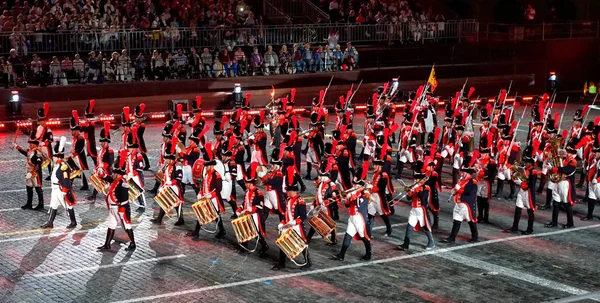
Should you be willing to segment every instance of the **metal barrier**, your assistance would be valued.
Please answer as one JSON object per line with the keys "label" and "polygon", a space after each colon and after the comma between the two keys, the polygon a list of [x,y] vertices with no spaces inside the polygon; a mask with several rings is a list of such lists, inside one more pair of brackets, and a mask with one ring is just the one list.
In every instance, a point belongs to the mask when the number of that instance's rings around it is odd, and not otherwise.
{"label": "metal barrier", "polygon": [[[521,25],[510,24],[480,23],[473,20],[454,21],[387,24],[353,24],[341,23],[319,24],[296,24],[272,26],[257,26],[249,28],[230,28],[226,27],[206,28],[185,28],[166,30],[119,30],[115,31],[109,30],[77,32],[39,33],[26,32],[18,35],[23,35],[22,39],[11,39],[11,34],[0,34],[0,52],[6,53],[13,47],[22,55],[33,53],[87,53],[91,51],[101,51],[105,53],[125,49],[132,51],[149,53],[153,50],[169,50],[210,47],[214,48],[246,46],[289,45],[297,43],[324,44],[332,30],[339,35],[338,43],[341,45],[348,41],[365,44],[372,43],[385,43],[404,42],[421,43],[443,41],[459,42],[466,41],[474,42],[480,39],[496,41],[545,40],[583,38],[599,38],[599,22],[525,24]],[[300,1],[277,0],[288,5],[301,6]],[[14,45],[11,41],[25,41]]]}

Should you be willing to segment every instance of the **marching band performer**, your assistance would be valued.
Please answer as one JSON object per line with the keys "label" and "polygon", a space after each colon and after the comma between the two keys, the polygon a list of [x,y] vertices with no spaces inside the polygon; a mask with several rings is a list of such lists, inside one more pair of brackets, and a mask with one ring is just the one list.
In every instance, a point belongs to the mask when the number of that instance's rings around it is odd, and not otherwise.
{"label": "marching band performer", "polygon": [[356,147],[358,138],[356,134],[353,129],[353,116],[351,110],[347,110],[344,117],[344,125],[346,130],[345,134],[342,134],[342,138],[352,156],[353,162],[356,161]]}
{"label": "marching band performer", "polygon": [[559,203],[563,203],[565,207],[567,215],[567,224],[562,227],[565,228],[570,228],[574,227],[573,218],[573,211],[572,206],[575,206],[574,193],[575,193],[574,186],[574,176],[577,165],[576,156],[576,150],[569,146],[566,147],[567,157],[562,161],[562,167],[553,166],[550,172],[554,174],[558,173],[561,174],[561,180],[557,183],[552,191],[553,202],[552,215],[552,221],[544,227],[551,228],[558,226],[557,221],[560,208]]}
{"label": "marching band performer", "polygon": [[336,260],[343,261],[345,257],[346,252],[350,245],[353,238],[362,241],[365,247],[365,254],[360,260],[370,260],[372,256],[372,252],[370,238],[367,228],[368,205],[369,205],[370,196],[369,192],[365,189],[366,184],[365,180],[367,176],[368,170],[364,170],[363,167],[358,167],[356,175],[353,180],[354,186],[346,195],[346,200],[345,204],[349,211],[349,215],[346,232],[344,238],[341,250],[338,254],[333,255],[333,259]]}
{"label": "marching band performer", "polygon": [[305,138],[307,138],[306,157],[307,165],[307,173],[304,179],[307,180],[312,180],[311,174],[313,166],[318,169],[321,161],[322,152],[324,147],[324,136],[320,129],[320,122],[319,124],[320,116],[316,112],[311,115],[311,129],[308,134],[305,134]]}
{"label": "marching band performer", "polygon": [[595,207],[596,203],[600,200],[600,172],[599,174],[600,166],[600,146],[594,146],[593,151],[593,156],[589,162],[586,170],[588,177],[588,185],[587,198],[588,208],[586,216],[580,219],[585,221],[589,221],[593,220],[593,214]]}
{"label": "marching band performer", "polygon": [[337,161],[333,154],[334,154],[336,149],[337,143],[336,141],[332,142],[328,142],[324,144],[324,157],[319,169],[321,171],[326,171],[330,173],[329,179],[335,183],[338,180],[339,170],[337,166]]}
{"label": "marching band performer", "polygon": [[517,193],[517,197],[514,218],[512,227],[506,232],[517,233],[519,230],[519,223],[522,211],[525,207],[527,211],[528,217],[528,223],[527,228],[522,234],[529,234],[533,233],[534,213],[536,209],[535,204],[535,186],[539,172],[533,169],[534,160],[532,156],[534,154],[534,150],[532,146],[528,146],[524,151],[523,160],[525,167],[524,174],[521,176],[515,174],[516,179],[513,181],[520,186],[519,192]]}
{"label": "marching band performer", "polygon": [[145,182],[143,173],[144,167],[144,160],[142,155],[138,151],[139,145],[137,135],[137,129],[133,127],[127,138],[127,148],[128,154],[126,160],[126,165],[127,179],[132,180],[138,185],[142,193],[138,197],[138,202],[139,206],[138,211],[144,211],[146,205],[146,201],[144,193],[145,191]]}
{"label": "marching band performer", "polygon": [[[161,134],[162,142],[161,144],[159,158],[157,168],[158,166],[157,172],[164,172],[165,165],[164,156],[167,152],[167,148],[170,146],[170,142],[173,136],[173,130],[174,132],[173,124],[167,122],[165,125]],[[153,189],[150,192],[151,194],[156,195],[163,179],[157,178],[156,177],[155,182]]]}
{"label": "marching band performer", "polygon": [[223,115],[222,120],[218,120],[214,122],[213,129],[213,134],[215,138],[212,145],[212,152],[216,159],[221,159],[221,152],[223,149],[223,144],[224,146],[226,140],[223,135],[224,135],[224,130],[225,124],[227,121],[227,117]]}
{"label": "marching band performer", "polygon": [[143,102],[134,108],[134,115],[135,121],[132,127],[136,129],[136,135],[139,147],[138,150],[142,157],[144,162],[144,166],[143,170],[146,171],[150,169],[150,163],[147,155],[148,151],[147,147],[145,143],[144,134],[145,134],[146,126],[143,122],[145,119],[144,111],[146,106]]}
{"label": "marching band performer", "polygon": [[81,171],[80,177],[82,180],[82,186],[79,190],[84,191],[89,189],[87,180],[84,171],[89,170],[85,154],[86,144],[85,140],[82,135],[81,137],[80,130],[79,118],[77,110],[72,110],[72,116],[70,122],[70,127],[72,135],[71,154],[70,158],[78,164]]}
{"label": "marching band performer", "polygon": [[[103,179],[108,182],[111,182],[113,173],[112,170],[114,162],[114,151],[109,145],[111,141],[110,132],[110,122],[105,120],[103,129],[101,129],[99,143],[100,141],[101,148],[99,152],[97,157],[98,161],[95,167],[94,172],[97,176]],[[94,188],[92,195],[86,198],[87,200],[91,201],[95,201],[98,191]]]}
{"label": "marching band performer", "polygon": [[[182,178],[182,170],[176,163],[176,150],[178,142],[178,137],[173,136],[170,142],[165,143],[165,154],[163,155],[164,163],[164,178],[161,183],[161,188],[168,186],[171,188],[178,197],[181,203],[177,206],[177,211],[178,221],[173,225],[178,226],[185,224],[182,210],[183,198],[181,194],[180,185]],[[162,219],[166,213],[161,207],[158,216],[150,221],[158,225],[162,225]]]}
{"label": "marching band performer", "polygon": [[[53,149],[52,143],[54,142],[52,130],[46,125],[46,121],[48,117],[49,109],[49,103],[44,103],[42,108],[39,108],[37,113],[38,119],[39,124],[36,129],[36,135],[41,133],[41,136],[37,137],[40,147],[45,150],[46,155],[51,159],[52,155]],[[48,176],[44,179],[49,182],[51,177],[52,171],[52,161],[49,161],[50,163],[47,168],[48,168]]]}
{"label": "marching band performer", "polygon": [[516,186],[511,177],[510,168],[516,161],[519,150],[520,142],[515,143],[513,138],[516,125],[516,121],[512,126],[508,125],[504,127],[503,133],[501,137],[502,141],[498,145],[498,166],[499,166],[497,179],[498,179],[497,191],[494,197],[497,197],[503,190],[505,180],[507,180],[510,186],[510,195],[504,198],[510,200],[515,198]]}
{"label": "marching band performer", "polygon": [[66,227],[69,229],[75,228],[77,224],[75,214],[73,207],[76,203],[75,197],[72,190],[71,170],[67,164],[63,161],[64,155],[64,149],[66,141],[66,137],[62,136],[59,141],[55,144],[53,156],[54,165],[51,177],[52,188],[49,215],[49,220],[40,228],[53,228],[53,223],[57,213],[58,206],[62,206],[67,210],[70,220],[70,224]]}
{"label": "marching band performer", "polygon": [[[28,141],[29,148],[26,150],[14,143],[11,149],[16,148],[17,151],[26,157],[26,167],[27,171],[25,179],[27,198],[26,204],[20,207],[22,209],[29,209],[40,210],[44,209],[44,200],[42,186],[42,167],[43,163],[49,160],[48,156],[39,146],[39,138],[41,138],[44,133],[37,133],[32,130],[31,135]],[[34,208],[32,207],[33,193],[34,188],[38,198],[38,205]],[[38,128],[38,131],[43,131],[43,129]]]}
{"label": "marching band performer", "polygon": [[123,107],[123,109],[121,115],[121,126],[123,131],[121,137],[121,145],[118,150],[127,149],[127,139],[131,130],[132,123],[130,117],[130,108],[128,107]]}
{"label": "marching band performer", "polygon": [[485,169],[481,169],[477,174],[476,178],[477,182],[477,204],[478,214],[477,221],[483,223],[489,223],[489,208],[492,196],[491,193],[491,185]]}
{"label": "marching band performer", "polygon": [[[297,181],[295,176],[295,172],[292,167],[288,167],[286,178],[286,195],[287,193],[286,208],[284,218],[278,226],[279,233],[282,234],[292,228],[306,243],[306,239],[304,231],[304,222],[307,219],[306,204],[303,198],[299,195],[298,190],[299,190]],[[285,268],[286,256],[284,252],[280,248],[279,258],[278,263],[273,266],[272,270],[279,270]],[[308,245],[302,252],[302,253],[307,263],[301,268],[306,269],[311,267],[311,263]]]}
{"label": "marching band performer", "polygon": [[341,141],[341,134],[339,130],[333,130],[333,140],[337,141],[335,156],[337,160],[337,165],[338,167],[340,180],[344,190],[346,190],[352,187],[352,182],[351,171],[354,167],[354,162],[352,158],[351,159],[351,154],[346,147],[344,141]]}
{"label": "marching band performer", "polygon": [[[195,121],[192,124],[192,133],[189,137],[188,145],[185,150],[181,151],[182,157],[182,195],[184,195],[186,186],[191,185],[197,195],[200,189],[199,186],[194,178],[194,166],[196,162],[200,157],[200,142],[209,128],[207,125],[204,129],[200,128],[199,119],[201,115],[196,115]],[[198,174],[202,174],[201,170]]]}
{"label": "marching band performer", "polygon": [[[369,222],[368,227],[369,237],[371,234],[375,215],[379,215],[385,223],[386,228],[385,235],[390,236],[392,232],[391,224],[388,217],[391,213],[390,205],[387,200],[388,193],[394,193],[394,189],[389,180],[389,175],[382,170],[383,166],[383,161],[377,157],[373,162],[374,166],[374,173],[369,186],[371,186],[371,197],[374,201],[369,204]],[[368,169],[368,162],[363,164],[363,171]]]}
{"label": "marching band performer", "polygon": [[427,210],[429,199],[431,195],[430,187],[425,183],[424,178],[427,176],[419,171],[415,171],[414,176],[415,182],[406,195],[411,201],[411,209],[409,214],[407,226],[403,244],[399,245],[397,249],[404,251],[409,249],[410,242],[413,231],[417,229],[422,229],[425,233],[428,239],[428,243],[424,250],[430,250],[435,248],[435,245],[432,234],[432,230],[430,224],[429,213]]}
{"label": "marching band performer", "polygon": [[[258,166],[258,162],[252,162],[248,169],[245,180],[246,191],[244,195],[244,199],[242,204],[236,211],[238,217],[244,215],[251,215],[254,221],[254,223],[259,233],[258,238],[259,236],[258,242],[260,243],[261,247],[258,254],[263,255],[268,251],[269,247],[265,239],[266,234],[265,230],[265,213],[269,211],[265,209],[264,201],[265,201],[263,192],[256,187],[256,170]],[[247,247],[247,241],[241,244]]]}
{"label": "marching band performer", "polygon": [[539,208],[542,210],[548,209],[552,209],[553,199],[553,192],[557,184],[549,180],[549,176],[551,172],[552,166],[552,161],[550,152],[552,145],[548,142],[556,141],[558,138],[558,130],[556,127],[558,121],[557,121],[549,116],[547,122],[546,128],[546,132],[548,136],[545,141],[543,149],[543,153],[542,174],[538,191],[540,194],[544,186],[547,182],[546,191],[546,198],[545,205]]}
{"label": "marching band performer", "polygon": [[172,117],[171,121],[173,124],[174,134],[177,138],[179,142],[185,146],[186,141],[187,137],[187,132],[184,126],[183,116],[182,112],[183,106],[182,104],[177,104],[176,109],[176,111],[172,112]]}
{"label": "marching band performer", "polygon": [[286,144],[283,155],[282,162],[282,171],[287,171],[288,166],[292,166],[296,168],[296,172],[297,180],[300,185],[300,191],[301,193],[305,191],[306,187],[303,181],[300,177],[300,172],[298,168],[297,163],[296,157],[294,149],[296,148],[297,142],[297,134],[295,130],[293,130],[285,137],[287,138],[283,141],[287,143]]}
{"label": "marching band performer", "polygon": [[453,218],[453,225],[451,233],[448,238],[443,239],[442,242],[449,243],[454,243],[461,226],[462,221],[467,221],[471,231],[471,238],[469,242],[473,243],[479,241],[476,221],[476,206],[477,182],[471,177],[475,170],[473,166],[477,157],[471,157],[471,159],[467,158],[470,161],[466,161],[467,165],[463,165],[461,168],[461,178],[452,191],[451,197],[454,201]]}
{"label": "marching band performer", "polygon": [[261,110],[259,115],[254,116],[254,127],[256,128],[256,132],[250,136],[249,140],[249,144],[253,147],[251,155],[251,162],[257,162],[260,166],[264,167],[268,166],[268,162],[266,150],[267,146],[267,135],[264,131],[264,110]]}
{"label": "marching band performer", "polygon": [[[217,221],[218,231],[214,238],[220,239],[223,238],[226,234],[221,216],[221,214],[225,212],[221,195],[223,182],[223,178],[215,168],[217,162],[212,153],[210,143],[205,144],[206,152],[206,158],[204,164],[204,178],[203,178],[201,190],[198,194],[198,199],[210,199],[211,202],[218,215]],[[188,234],[196,239],[199,237],[199,232],[201,228],[200,222],[197,220],[194,231]]]}
{"label": "marching band performer", "polygon": [[[115,166],[113,170],[113,180],[107,193],[106,200],[107,206],[109,211],[109,215],[107,221],[107,236],[104,244],[96,249],[103,251],[111,251],[111,243],[114,237],[115,231],[120,223],[123,228],[126,232],[130,240],[129,246],[124,250],[129,251],[134,251],[136,247],[133,230],[131,224],[131,212],[128,193],[129,186],[124,176],[127,174],[127,164],[129,156],[127,150],[121,150],[115,162]],[[143,162],[142,167],[143,170]]]}
{"label": "marching band performer", "polygon": [[96,147],[95,132],[95,125],[94,112],[95,100],[90,100],[87,105],[84,112],[84,116],[86,119],[81,122],[80,125],[81,131],[84,135],[86,143],[86,151],[87,155],[91,158],[95,166],[97,165],[97,160],[98,152]]}
{"label": "marching band performer", "polygon": [[373,127],[375,122],[375,116],[372,105],[368,103],[367,107],[365,125],[364,123],[363,142],[363,148],[361,152],[360,158],[364,161],[370,161],[371,156],[375,153],[375,148],[376,144],[375,139],[375,133]]}
{"label": "marching band performer", "polygon": [[[275,148],[272,152],[271,161],[271,170],[262,179],[265,186],[265,206],[273,212],[278,213],[279,220],[283,220],[286,206],[285,202],[284,187],[284,176],[281,169],[282,163],[281,159],[284,149]],[[283,143],[280,148],[286,148]]]}
{"label": "marching band performer", "polygon": [[[338,199],[337,188],[334,182],[329,179],[330,175],[328,171],[319,171],[319,178],[316,182],[316,193],[314,202],[310,207],[309,213],[314,211],[315,213],[319,212],[323,212],[333,219],[333,218],[337,216],[339,220],[339,215],[337,215],[338,205],[337,207]],[[330,240],[332,242],[326,245],[333,245],[337,244],[336,235],[336,227],[331,231]],[[309,244],[316,230],[311,226],[306,238]]]}

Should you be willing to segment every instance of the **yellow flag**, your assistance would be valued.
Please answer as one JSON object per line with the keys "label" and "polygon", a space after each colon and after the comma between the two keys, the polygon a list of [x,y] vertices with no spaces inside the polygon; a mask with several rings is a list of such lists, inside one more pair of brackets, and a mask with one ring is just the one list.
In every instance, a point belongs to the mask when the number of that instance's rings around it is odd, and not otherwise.
{"label": "yellow flag", "polygon": [[588,82],[586,81],[584,85],[584,87],[583,92],[584,96],[587,96],[588,90]]}
{"label": "yellow flag", "polygon": [[431,92],[433,92],[437,86],[438,84],[435,73],[435,70],[433,66],[428,80],[428,84],[429,83],[431,88]]}

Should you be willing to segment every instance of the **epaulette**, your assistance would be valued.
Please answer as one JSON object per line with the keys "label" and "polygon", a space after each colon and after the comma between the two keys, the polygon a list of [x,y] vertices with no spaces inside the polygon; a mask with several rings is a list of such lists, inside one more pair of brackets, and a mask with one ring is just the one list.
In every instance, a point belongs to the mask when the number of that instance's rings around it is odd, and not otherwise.
{"label": "epaulette", "polygon": [[62,163],[60,167],[60,168],[62,171],[66,171],[69,167],[64,163]]}
{"label": "epaulette", "polygon": [[302,197],[298,197],[297,201],[299,205],[300,204],[302,205],[305,204],[305,201]]}

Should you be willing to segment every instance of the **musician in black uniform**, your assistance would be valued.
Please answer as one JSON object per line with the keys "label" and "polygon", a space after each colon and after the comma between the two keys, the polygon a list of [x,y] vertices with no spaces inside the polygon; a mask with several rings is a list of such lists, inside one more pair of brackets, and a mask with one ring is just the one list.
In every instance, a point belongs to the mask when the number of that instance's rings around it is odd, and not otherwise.
{"label": "musician in black uniform", "polygon": [[86,142],[87,151],[86,149],[87,156],[91,158],[95,166],[97,165],[97,160],[98,152],[96,148],[95,132],[95,128],[94,111],[95,100],[90,100],[86,106],[84,115],[86,119],[80,124],[81,131],[84,135]]}
{"label": "musician in black uniform", "polygon": [[[98,161],[95,167],[94,172],[99,177],[108,182],[111,182],[113,173],[112,170],[114,162],[114,151],[109,145],[111,141],[110,132],[110,122],[106,121],[104,123],[104,128],[100,132],[100,140],[101,148],[98,154]],[[98,191],[94,188],[92,195],[86,198],[87,200],[91,201],[95,201]]]}
{"label": "musician in black uniform", "polygon": [[231,217],[232,219],[236,218],[235,212],[237,209],[236,198],[237,200],[237,193],[235,183],[238,175],[237,164],[232,158],[234,146],[238,143],[236,138],[232,136],[223,147],[221,154],[223,164],[227,175],[228,172],[230,180],[226,181],[231,183],[231,191],[230,196],[225,200],[230,206],[233,213]]}
{"label": "musician in black uniform", "polygon": [[84,191],[89,189],[87,179],[84,172],[89,169],[87,163],[85,150],[86,148],[86,143],[84,137],[81,135],[80,130],[79,118],[78,115],[77,110],[72,110],[72,116],[70,122],[70,127],[72,135],[71,154],[70,158],[75,161],[82,173],[77,177],[82,179],[82,186],[79,190]]}
{"label": "musician in black uniform", "polygon": [[431,200],[428,204],[430,210],[433,216],[433,223],[431,226],[432,229],[438,229],[439,219],[440,206],[439,199],[439,188],[440,184],[439,179],[440,178],[438,174],[435,170],[435,161],[429,161],[426,165],[426,172],[427,180],[424,184],[430,187],[429,188],[431,192]]}
{"label": "musician in black uniform", "polygon": [[40,228],[53,228],[53,223],[57,213],[58,207],[61,206],[68,211],[70,220],[70,224],[65,228],[70,229],[75,228],[77,224],[75,214],[73,207],[76,203],[75,197],[72,190],[71,168],[63,161],[66,141],[66,137],[63,136],[54,146],[53,161],[55,161],[51,178],[52,189],[50,203],[49,220]]}
{"label": "musician in black uniform", "polygon": [[276,148],[272,150],[271,163],[271,169],[262,179],[265,186],[265,204],[272,209],[270,211],[277,213],[279,220],[283,220],[286,206],[283,184],[284,180],[284,176],[282,170],[281,171],[282,162],[280,158],[280,148]]}
{"label": "musician in black uniform", "polygon": [[473,243],[479,241],[478,236],[476,213],[477,184],[472,175],[475,171],[473,164],[474,159],[465,158],[466,165],[461,166],[461,178],[455,186],[452,191],[451,197],[454,201],[453,218],[453,225],[451,233],[448,238],[443,239],[442,242],[449,243],[454,243],[461,226],[462,221],[467,221],[471,231],[471,238],[469,242]]}
{"label": "musician in black uniform", "polygon": [[29,147],[27,151],[15,143],[11,149],[16,148],[17,151],[26,157],[26,163],[27,171],[25,179],[27,196],[27,200],[25,205],[21,206],[21,209],[32,209],[33,191],[35,189],[38,199],[38,203],[34,210],[44,210],[44,200],[42,186],[42,165],[44,162],[49,160],[48,155],[39,147],[39,143],[36,134],[33,130],[28,141]]}
{"label": "musician in black uniform", "polygon": [[150,163],[147,155],[148,151],[147,147],[145,143],[144,134],[146,129],[146,125],[142,122],[145,120],[144,112],[145,108],[145,104],[141,103],[135,107],[134,112],[135,121],[132,127],[137,130],[136,133],[139,147],[139,151],[143,157],[144,165],[143,171],[148,171],[150,168]]}
{"label": "musician in black uniform", "polygon": [[[52,144],[54,141],[52,130],[48,127],[47,128],[46,122],[49,110],[49,103],[45,102],[42,108],[39,108],[37,113],[39,125],[37,127],[36,134],[41,134],[41,136],[36,135],[41,147],[43,148],[50,159],[52,158],[53,149]],[[50,181],[52,170],[53,164],[51,160],[50,163],[47,168],[48,168],[48,175],[45,179],[46,181]]]}
{"label": "musician in black uniform", "polygon": [[339,170],[337,165],[337,161],[333,154],[336,148],[333,143],[327,142],[324,146],[324,156],[319,169],[321,171],[325,171],[329,172],[330,176],[329,177],[334,183],[338,180]]}
{"label": "musician in black uniform", "polygon": [[532,156],[533,149],[532,146],[528,146],[524,151],[523,160],[525,164],[525,171],[522,177],[526,179],[521,179],[517,176],[513,181],[521,187],[517,195],[517,197],[513,224],[511,228],[507,230],[508,232],[515,233],[519,231],[519,223],[523,208],[527,209],[528,219],[527,229],[522,234],[529,234],[533,233],[534,213],[536,209],[535,204],[535,187],[537,180],[537,175],[541,173],[537,171],[533,168],[534,160]]}
{"label": "musician in black uniform", "polygon": [[136,249],[136,245],[133,230],[131,224],[131,211],[129,201],[129,186],[124,176],[127,172],[126,171],[128,153],[127,150],[121,150],[115,163],[113,171],[112,182],[108,190],[106,198],[106,202],[109,209],[109,216],[107,220],[107,236],[104,244],[96,249],[103,251],[111,251],[111,245],[116,229],[120,223],[130,239],[129,246],[124,250],[128,251],[132,251]]}

